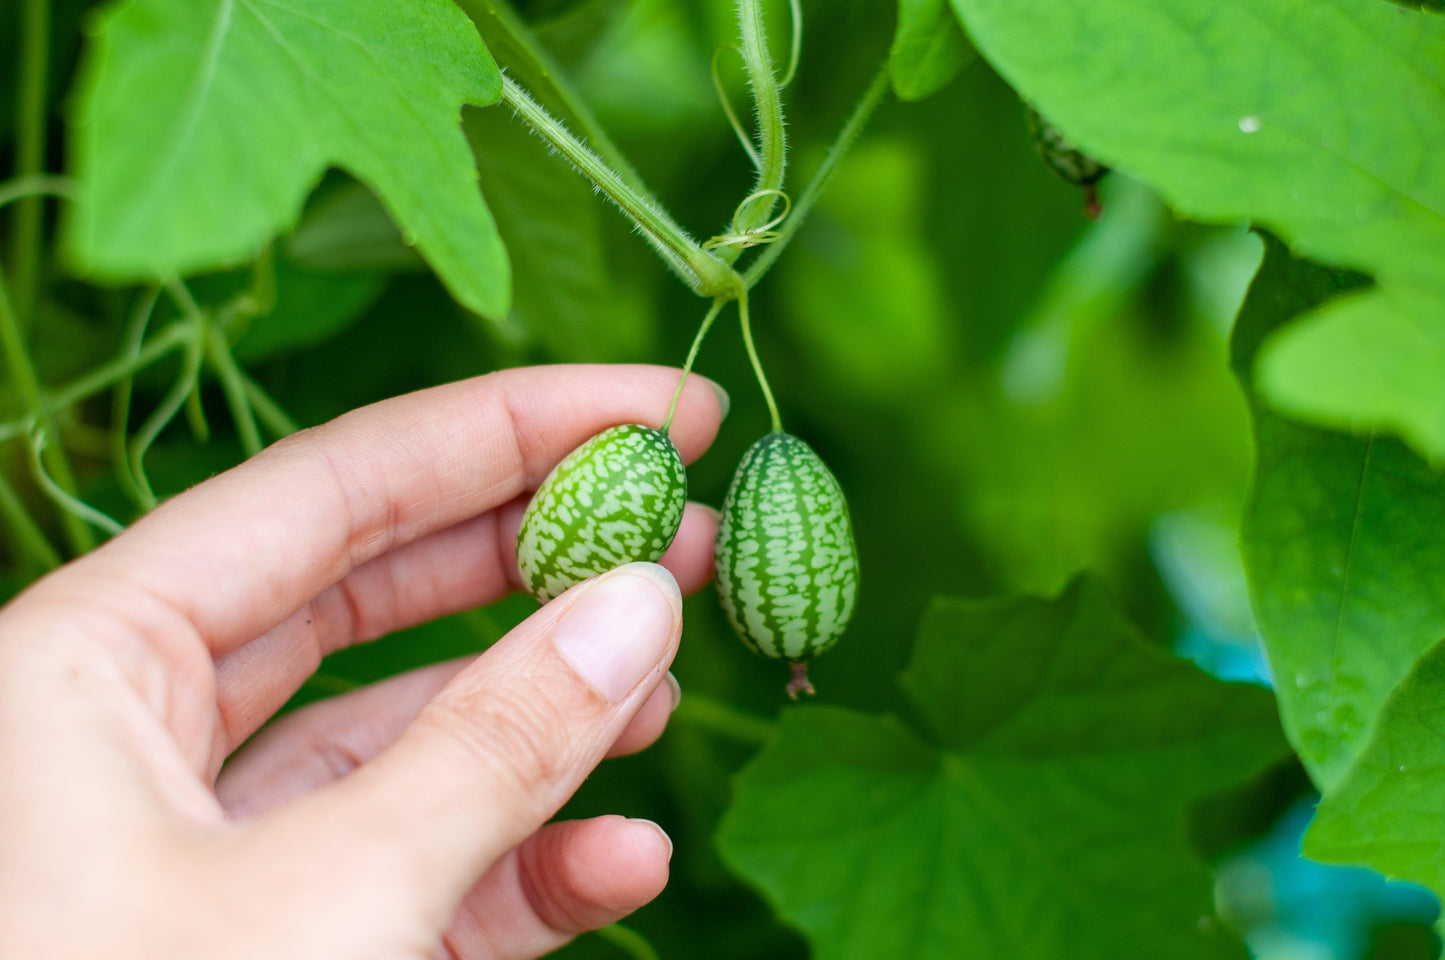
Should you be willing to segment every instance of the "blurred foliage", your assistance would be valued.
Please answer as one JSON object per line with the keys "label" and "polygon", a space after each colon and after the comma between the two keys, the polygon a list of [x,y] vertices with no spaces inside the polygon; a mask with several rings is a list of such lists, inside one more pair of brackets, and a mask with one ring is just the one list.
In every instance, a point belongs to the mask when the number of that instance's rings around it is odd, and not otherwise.
{"label": "blurred foliage", "polygon": [[[777,266],[753,293],[754,328],[789,430],[805,438],[833,468],[851,499],[864,582],[850,634],[810,670],[826,706],[791,709],[773,738],[785,675],[742,649],[709,593],[688,600],[686,636],[675,666],[686,704],[655,749],[601,766],[562,815],[620,812],[663,822],[677,844],[670,888],[631,922],[666,957],[805,957],[807,931],[820,956],[897,956],[912,944],[894,915],[849,941],[824,881],[904,910],[943,888],[974,909],[970,939],[1016,957],[1029,927],[1106,957],[1109,931],[1137,931],[1124,908],[1098,922],[1059,891],[1080,882],[1159,898],[1199,944],[1198,916],[1213,923],[1206,868],[1260,836],[1306,787],[1297,767],[1263,768],[1282,753],[1264,694],[1211,682],[1160,651],[1176,647],[1226,676],[1266,682],[1235,545],[1246,504],[1254,599],[1273,664],[1288,664],[1281,703],[1296,748],[1322,706],[1291,698],[1295,659],[1325,656],[1289,606],[1341,600],[1336,561],[1318,538],[1354,537],[1348,485],[1319,495],[1345,512],[1330,529],[1259,504],[1332,477],[1319,458],[1355,456],[1373,441],[1277,417],[1254,390],[1247,362],[1271,330],[1326,298],[1269,302],[1285,251],[1272,245],[1234,344],[1239,382],[1230,374],[1230,328],[1261,258],[1260,241],[1234,224],[1259,212],[1224,195],[1209,166],[1257,149],[1259,205],[1303,252],[1388,272],[1390,256],[1411,297],[1439,258],[1435,220],[1411,207],[1410,236],[1364,234],[1404,201],[1392,194],[1331,235],[1329,177],[1291,182],[1331,158],[1296,157],[1261,100],[1266,125],[1251,141],[1239,123],[1257,109],[1241,89],[1194,82],[1167,137],[1149,115],[1119,120],[1159,89],[1131,89],[1117,50],[1102,43],[1067,58],[1069,21],[1010,0],[805,0],[803,64],[787,95],[792,192],[806,181],[878,65],[888,62],[902,102],[886,101]],[[412,231],[393,226],[397,188],[330,154],[301,180],[304,203],[280,212],[268,196],[270,290],[235,242],[186,283],[209,317],[254,294],[254,313],[226,329],[249,378],[301,426],[385,397],[508,365],[571,361],[681,362],[705,305],[668,274],[623,218],[505,109],[454,92],[429,106],[431,123],[460,121],[512,273],[509,307],[468,270],[474,249],[442,266]],[[722,113],[708,69],[715,47],[735,41],[734,0],[530,0],[516,6],[461,0],[497,62],[609,159],[624,156],[683,226],[704,237],[720,229],[754,176]],[[1038,737],[1095,748],[1112,727],[1136,734],[1147,765],[1109,759],[1114,779],[1057,765],[1022,773],[1033,754],[988,758],[1030,820],[1007,846],[972,831],[977,811],[950,812],[973,747],[950,739],[956,716],[1047,672],[1055,640],[1123,670],[1144,663],[1167,677],[1140,711],[1108,684],[1074,692],[1098,710],[1044,709]],[[142,290],[77,276],[49,245],[29,346],[42,383],[55,392],[121,351]],[[954,853],[941,878],[903,861],[873,887],[800,844],[826,811],[855,816],[854,802],[916,801],[914,774],[937,790],[947,846],[931,821],[900,825],[918,850]],[[124,521],[142,513],[116,463],[116,435],[135,435],[183,372],[174,354],[138,374],[123,423],[108,389],[65,412],[61,425],[82,498]],[[331,656],[295,704],[420,665],[484,649],[535,607],[518,597]],[[768,427],[731,311],[710,335],[697,369],[728,387],[733,408],[713,449],[689,471],[693,498],[718,504],[741,452]],[[210,368],[195,391],[210,428],[182,415],[160,434],[144,462],[162,499],[238,462],[245,452]],[[1413,610],[1439,611],[1428,569],[1440,474],[1398,441],[1382,441],[1417,483],[1418,504],[1368,535],[1380,555],[1377,579],[1420,586]],[[1082,196],[1037,160],[1019,94],[1120,170],[1101,184],[1102,218],[1087,220]],[[50,169],[67,169],[62,109],[110,110],[72,85],[85,4],[55,2]],[[64,543],[62,519],[34,485],[20,438],[0,446],[0,471],[46,538]],[[1410,940],[1430,918],[1379,911],[1323,956],[1346,960]],[[1434,450],[1414,392],[1403,416],[1379,375],[1350,392],[1370,420]],[[1412,664],[1404,655],[1372,680],[1368,709],[1385,710],[1387,731],[1421,746],[1404,701],[1382,705]],[[13,146],[16,33],[0,13],[0,164]],[[1284,367],[1287,383],[1335,383],[1355,341],[1346,337]],[[0,597],[42,572],[16,523],[6,522]],[[1343,50],[1359,43],[1340,0],[1321,1],[1309,34]],[[1084,812],[1097,826],[1094,872],[1058,874]],[[1338,85],[1373,105],[1395,78],[1348,59]],[[1229,913],[1196,955],[1232,950],[1256,921],[1247,909]],[[1242,703],[1249,730],[1222,747],[1189,716],[1226,717]],[[1301,389],[1290,412],[1340,431],[1350,418]],[[1098,576],[1055,601],[930,602],[934,598],[1060,593],[1084,569]],[[736,787],[746,802],[730,815],[728,854],[771,898],[739,880],[713,844]],[[718,76],[741,115],[748,116],[741,61],[724,51]],[[1145,69],[1204,68],[1172,47],[1138,48]],[[1387,745],[1345,735],[1328,715],[1320,724],[1333,745],[1377,759]],[[1049,620],[997,647],[1009,624],[982,624],[985,611]],[[767,3],[775,60],[786,60],[788,5]],[[615,944],[584,936],[563,957],[621,957]],[[1151,926],[1138,955],[1191,956]],[[906,665],[944,646],[936,690]],[[1416,389],[1432,389],[1435,352],[1413,350]],[[1056,2],[1091,23],[1124,2]],[[0,382],[0,421],[23,413],[17,383]],[[1310,571],[1260,560],[1264,548],[1292,551]],[[1160,738],[1180,722],[1191,748],[1170,754]],[[184,319],[163,296],[151,332]],[[1358,776],[1348,796],[1401,783]],[[66,217],[47,204],[47,237],[62,237]],[[1198,706],[1155,698],[1177,681]],[[1230,24],[1248,21],[1242,1],[1217,5]],[[1419,193],[1434,204],[1438,150]],[[879,778],[861,756],[907,766]],[[1440,639],[1423,613],[1417,648]],[[1401,156],[1423,156],[1400,124]],[[1422,545],[1407,556],[1398,545],[1412,529]],[[1394,593],[1356,612],[1393,610]],[[1042,849],[1053,884],[1028,860]],[[1346,187],[1368,191],[1370,165]],[[1395,157],[1370,155],[1393,178]],[[1439,679],[1417,670],[1412,689]]]}

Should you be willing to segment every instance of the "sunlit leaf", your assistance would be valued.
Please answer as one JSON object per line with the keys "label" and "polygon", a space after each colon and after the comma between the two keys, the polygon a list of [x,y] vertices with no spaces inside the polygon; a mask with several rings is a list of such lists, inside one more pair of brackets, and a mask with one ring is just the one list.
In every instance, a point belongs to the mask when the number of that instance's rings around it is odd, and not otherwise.
{"label": "sunlit leaf", "polygon": [[[1338,783],[1372,735],[1384,702],[1418,657],[1445,636],[1445,583],[1438,574],[1445,565],[1445,477],[1395,439],[1379,435],[1353,436],[1302,425],[1272,412],[1256,398],[1253,408],[1257,451],[1256,476],[1243,524],[1242,541],[1254,609],[1275,675],[1284,727],[1318,785],[1327,790]],[[1363,279],[1293,258],[1273,241],[1243,309],[1235,333],[1235,367],[1246,380],[1259,344],[1293,318],[1360,285]]]}
{"label": "sunlit leaf", "polygon": [[86,68],[79,80],[72,165],[83,186],[71,233],[71,248],[82,267],[103,276],[122,279],[188,273],[244,261],[274,234],[296,222],[304,197],[327,166],[341,166],[376,191],[404,232],[464,306],[493,318],[505,314],[510,297],[507,258],[476,185],[476,169],[460,129],[460,106],[492,103],[500,96],[500,74],[470,22],[449,0],[410,0],[405,6],[374,0],[342,4],[305,0],[285,4],[269,0],[141,0],[109,7],[98,21]]}

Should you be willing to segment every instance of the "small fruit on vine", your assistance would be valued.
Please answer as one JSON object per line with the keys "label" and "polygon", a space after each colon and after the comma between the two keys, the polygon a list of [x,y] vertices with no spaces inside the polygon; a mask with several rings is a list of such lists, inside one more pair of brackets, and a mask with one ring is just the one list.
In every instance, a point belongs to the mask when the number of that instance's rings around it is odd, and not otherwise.
{"label": "small fruit on vine", "polygon": [[834,475],[805,441],[779,430],[762,437],[743,456],[724,501],[715,548],[717,587],[727,617],[743,641],[757,653],[794,664],[789,693],[813,692],[806,675],[805,661],[831,647],[842,634],[854,610],[858,581],[858,560],[846,501]]}
{"label": "small fruit on vine", "polygon": [[577,583],[631,561],[658,561],[673,540],[682,518],[687,492],[686,472],[678,451],[666,433],[640,424],[616,426],[596,435],[565,457],[541,484],[525,512],[518,537],[517,562],[524,586],[543,604]]}
{"label": "small fruit on vine", "polygon": [[1110,169],[1083,151],[1031,105],[1025,103],[1026,120],[1031,138],[1038,153],[1045,164],[1066,182],[1086,189],[1086,214],[1096,219],[1100,211],[1094,186]]}

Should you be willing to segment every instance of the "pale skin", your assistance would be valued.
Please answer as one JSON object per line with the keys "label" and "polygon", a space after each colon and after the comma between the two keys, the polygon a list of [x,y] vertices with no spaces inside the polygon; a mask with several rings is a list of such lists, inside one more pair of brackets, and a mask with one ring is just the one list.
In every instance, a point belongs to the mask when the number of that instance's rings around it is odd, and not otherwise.
{"label": "pale skin", "polygon": [[[534,958],[628,914],[656,896],[666,882],[672,843],[655,823],[618,817],[548,822],[603,757],[643,749],[662,733],[678,689],[667,673],[681,633],[680,593],[699,589],[710,577],[715,513],[693,504],[661,565],[631,565],[571,589],[475,659],[426,668],[289,714],[236,752],[294,693],[327,653],[434,617],[488,603],[518,587],[513,544],[529,493],[564,454],[601,429],[624,422],[660,422],[679,374],[674,369],[616,366],[507,371],[382,402],[282,441],[238,467],[172,499],[103,547],[42,579],[0,611],[0,956],[122,960],[258,958]],[[670,434],[689,463],[711,444],[723,411],[708,382],[693,378],[684,393]]]}

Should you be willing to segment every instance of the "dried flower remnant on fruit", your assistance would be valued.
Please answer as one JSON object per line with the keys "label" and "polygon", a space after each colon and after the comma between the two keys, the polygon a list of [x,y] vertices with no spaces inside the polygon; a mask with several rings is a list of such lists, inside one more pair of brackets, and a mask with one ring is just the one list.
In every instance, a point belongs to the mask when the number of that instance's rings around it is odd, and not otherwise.
{"label": "dried flower remnant on fruit", "polygon": [[1083,151],[1036,110],[1032,105],[1025,102],[1025,116],[1031,140],[1044,163],[1062,179],[1085,190],[1085,214],[1095,220],[1101,212],[1096,189],[1097,183],[1110,169]]}

